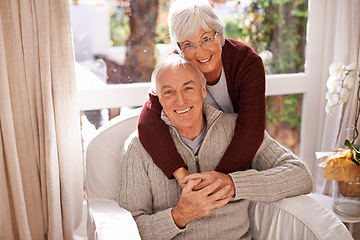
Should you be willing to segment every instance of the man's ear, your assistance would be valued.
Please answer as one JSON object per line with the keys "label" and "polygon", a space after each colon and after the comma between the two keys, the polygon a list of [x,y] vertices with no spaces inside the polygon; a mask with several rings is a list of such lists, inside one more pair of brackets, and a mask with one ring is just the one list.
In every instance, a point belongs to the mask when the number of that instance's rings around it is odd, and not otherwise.
{"label": "man's ear", "polygon": [[205,84],[203,85],[202,86],[202,93],[204,99],[207,95],[206,84]]}

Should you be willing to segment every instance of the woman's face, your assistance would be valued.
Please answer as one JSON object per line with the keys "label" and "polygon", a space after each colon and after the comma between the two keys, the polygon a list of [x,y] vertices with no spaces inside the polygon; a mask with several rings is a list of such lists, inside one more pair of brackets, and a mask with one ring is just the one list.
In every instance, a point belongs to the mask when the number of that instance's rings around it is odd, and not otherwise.
{"label": "woman's face", "polygon": [[[220,76],[222,68],[222,61],[221,56],[222,52],[221,41],[221,33],[217,33],[216,39],[213,39],[216,33],[215,31],[204,31],[202,28],[198,35],[192,38],[187,40],[180,43],[180,47],[182,51],[185,58],[193,62],[204,74],[206,78],[207,84],[211,85],[216,84]],[[191,51],[186,50],[185,47],[195,43],[196,45],[195,50],[193,46]],[[206,42],[206,41],[211,44],[197,44],[201,41]]]}

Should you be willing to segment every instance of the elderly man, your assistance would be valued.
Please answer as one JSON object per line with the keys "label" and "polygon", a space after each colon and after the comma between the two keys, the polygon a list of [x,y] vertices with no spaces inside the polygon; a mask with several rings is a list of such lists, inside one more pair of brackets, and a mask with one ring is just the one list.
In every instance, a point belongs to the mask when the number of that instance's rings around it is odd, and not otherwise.
{"label": "elderly man", "polygon": [[263,142],[253,160],[249,170],[230,173],[229,175],[216,172],[214,170],[231,140],[234,132],[236,114],[225,114],[202,102],[206,92],[204,75],[189,61],[176,54],[172,54],[158,65],[154,71],[152,77],[153,88],[163,108],[162,119],[167,125],[176,145],[178,151],[186,162],[190,175],[183,180],[183,190],[175,179],[169,180],[155,164],[138,139],[136,131],[129,137],[125,144],[122,162],[120,169],[120,182],[119,205],[131,212],[137,224],[142,239],[251,239],[250,224],[248,214],[249,201],[258,201],[269,202],[296,195],[308,193],[312,190],[311,176],[305,165],[293,154],[279,144],[266,133]]}

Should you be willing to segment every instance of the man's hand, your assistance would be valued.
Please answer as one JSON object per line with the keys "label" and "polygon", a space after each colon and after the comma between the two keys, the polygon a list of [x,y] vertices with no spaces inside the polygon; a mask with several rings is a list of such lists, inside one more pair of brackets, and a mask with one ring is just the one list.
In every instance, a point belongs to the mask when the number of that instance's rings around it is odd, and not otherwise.
{"label": "man's hand", "polygon": [[194,180],[188,180],[180,196],[179,200],[177,204],[172,210],[172,216],[175,223],[179,228],[185,227],[189,222],[194,220],[199,219],[210,214],[214,209],[222,207],[230,201],[231,197],[229,193],[230,186],[226,185],[226,186],[220,188],[221,180],[217,180],[205,187],[200,190],[194,191],[196,186],[201,183],[201,179],[196,179]]}
{"label": "man's hand", "polygon": [[214,171],[210,171],[212,172],[195,173],[185,177],[181,182],[181,184],[185,184],[192,180],[201,179],[201,183],[195,186],[193,190],[199,190],[204,188],[208,186],[218,180],[221,180],[219,188],[220,189],[227,185],[231,187],[230,188],[229,194],[232,196],[230,197],[235,196],[235,187],[231,177],[229,175]]}

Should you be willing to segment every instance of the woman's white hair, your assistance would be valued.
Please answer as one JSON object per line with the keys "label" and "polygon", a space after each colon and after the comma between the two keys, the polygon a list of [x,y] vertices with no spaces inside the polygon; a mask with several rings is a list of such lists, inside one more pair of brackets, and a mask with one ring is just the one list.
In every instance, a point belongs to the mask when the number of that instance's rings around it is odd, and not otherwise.
{"label": "woman's white hair", "polygon": [[215,31],[221,34],[222,38],[221,45],[223,46],[225,42],[224,31],[224,25],[217,14],[214,9],[207,0],[175,0],[170,7],[168,19],[170,37],[173,43],[179,43],[184,41],[190,39],[198,34],[201,29],[208,31]]}
{"label": "woman's white hair", "polygon": [[206,84],[206,79],[204,75],[196,65],[190,61],[186,59],[179,54],[173,53],[162,60],[157,66],[152,73],[151,78],[151,86],[153,91],[157,94],[156,83],[159,73],[163,72],[168,67],[175,67],[188,65],[192,67],[197,73],[200,79],[202,87]]}

